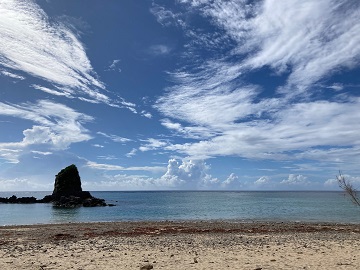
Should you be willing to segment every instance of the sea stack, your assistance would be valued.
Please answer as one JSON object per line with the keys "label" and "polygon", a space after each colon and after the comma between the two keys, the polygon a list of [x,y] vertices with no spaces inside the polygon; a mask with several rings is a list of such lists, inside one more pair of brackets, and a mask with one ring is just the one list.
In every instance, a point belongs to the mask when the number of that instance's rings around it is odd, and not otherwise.
{"label": "sea stack", "polygon": [[55,180],[54,189],[52,195],[54,198],[58,198],[62,196],[77,196],[82,193],[81,181],[79,173],[77,167],[73,164],[63,169],[55,176]]}
{"label": "sea stack", "polygon": [[[83,191],[81,185],[81,181],[79,173],[77,167],[73,164],[63,169],[56,175],[55,180],[54,189],[52,195],[48,195],[43,198],[39,200],[34,197],[26,197],[18,198],[14,195],[9,198],[4,198],[0,197],[0,203],[17,203],[21,204],[38,203],[52,203],[56,207],[68,208],[72,208],[81,206],[88,207],[102,206],[106,206],[105,200],[93,197],[88,191]],[[113,204],[109,204],[108,206],[114,206]]]}
{"label": "sea stack", "polygon": [[55,180],[54,189],[52,195],[46,197],[42,200],[50,200],[54,206],[60,207],[64,207],[68,208],[80,206],[90,207],[97,206],[107,206],[104,200],[93,197],[88,191],[83,191],[81,185],[81,179],[77,167],[73,164],[63,169],[56,175]]}

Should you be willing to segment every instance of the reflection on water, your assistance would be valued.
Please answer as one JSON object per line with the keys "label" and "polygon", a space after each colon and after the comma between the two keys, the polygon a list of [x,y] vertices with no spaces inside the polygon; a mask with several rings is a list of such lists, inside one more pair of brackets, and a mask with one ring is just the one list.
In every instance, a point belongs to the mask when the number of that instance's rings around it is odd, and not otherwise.
{"label": "reflection on water", "polygon": [[61,208],[52,206],[51,209],[51,223],[60,223],[75,222],[79,222],[82,220],[79,220],[79,219],[81,215],[81,208]]}

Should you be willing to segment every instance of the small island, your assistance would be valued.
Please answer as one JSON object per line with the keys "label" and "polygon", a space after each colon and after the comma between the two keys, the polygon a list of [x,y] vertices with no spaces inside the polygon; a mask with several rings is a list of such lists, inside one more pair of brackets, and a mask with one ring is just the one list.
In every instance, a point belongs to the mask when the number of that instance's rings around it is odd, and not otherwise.
{"label": "small island", "polygon": [[39,203],[52,203],[54,207],[69,208],[79,207],[81,206],[88,207],[103,206],[107,206],[104,199],[95,198],[87,191],[83,191],[81,185],[81,179],[76,165],[73,164],[61,170],[55,177],[54,189],[52,194],[48,195],[41,199],[38,199],[34,197],[24,197],[18,198],[14,195],[8,198],[0,198],[0,203],[16,203],[20,204]]}

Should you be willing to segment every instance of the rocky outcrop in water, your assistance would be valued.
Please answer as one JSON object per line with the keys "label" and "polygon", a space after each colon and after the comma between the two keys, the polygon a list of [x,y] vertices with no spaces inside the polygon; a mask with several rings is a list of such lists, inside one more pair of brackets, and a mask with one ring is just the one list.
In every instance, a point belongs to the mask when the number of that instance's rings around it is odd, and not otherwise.
{"label": "rocky outcrop in water", "polygon": [[52,203],[56,207],[71,208],[80,206],[89,207],[102,206],[106,206],[105,200],[93,197],[88,191],[83,191],[81,185],[81,179],[77,167],[73,164],[63,169],[56,175],[55,180],[54,189],[52,195],[48,195],[43,198],[39,200],[34,197],[26,197],[18,198],[14,195],[9,198],[0,198],[0,203]]}
{"label": "rocky outcrop in water", "polygon": [[26,197],[16,198],[18,197],[14,195],[8,198],[1,198],[0,196],[0,203],[18,203],[27,204],[36,203],[40,200],[38,200],[34,197]]}

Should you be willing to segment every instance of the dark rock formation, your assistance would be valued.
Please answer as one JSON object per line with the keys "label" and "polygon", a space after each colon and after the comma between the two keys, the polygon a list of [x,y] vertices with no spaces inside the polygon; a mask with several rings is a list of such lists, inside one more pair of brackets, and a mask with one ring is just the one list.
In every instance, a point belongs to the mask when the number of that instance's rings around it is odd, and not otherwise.
{"label": "dark rock formation", "polygon": [[9,198],[1,198],[0,196],[0,203],[13,203],[26,204],[35,203],[39,201],[34,197],[26,197],[16,198],[18,197],[14,195]]}
{"label": "dark rock formation", "polygon": [[71,208],[80,206],[89,207],[102,206],[106,206],[105,200],[93,197],[88,191],[83,191],[81,185],[81,181],[79,173],[77,167],[73,164],[58,172],[57,176],[56,174],[54,188],[52,195],[47,195],[42,199],[38,200],[34,197],[26,197],[18,198],[14,195],[9,198],[0,198],[0,203],[53,203],[54,206],[58,207]]}
{"label": "dark rock formation", "polygon": [[[81,181],[79,173],[77,167],[73,164],[63,169],[56,175],[55,180],[54,189],[52,195],[55,198],[59,198],[62,196],[76,196],[81,194],[82,192]],[[92,196],[88,192],[87,196],[88,195]],[[84,196],[86,195],[81,195]]]}
{"label": "dark rock formation", "polygon": [[102,206],[107,206],[104,200],[93,197],[88,191],[83,191],[81,185],[81,179],[77,167],[73,164],[63,169],[56,175],[54,187],[51,200],[54,206],[59,207],[67,207],[65,208],[81,206],[87,207]]}

